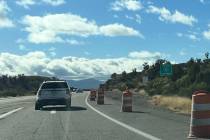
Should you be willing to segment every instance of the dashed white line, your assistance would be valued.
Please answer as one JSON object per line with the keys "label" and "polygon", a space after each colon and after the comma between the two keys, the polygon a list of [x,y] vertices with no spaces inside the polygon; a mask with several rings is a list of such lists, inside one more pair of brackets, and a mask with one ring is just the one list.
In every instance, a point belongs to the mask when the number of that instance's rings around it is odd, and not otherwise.
{"label": "dashed white line", "polygon": [[85,101],[88,107],[92,109],[92,110],[96,112],[102,116],[115,123],[121,126],[122,127],[123,127],[137,134],[146,138],[150,140],[161,140],[161,139],[154,136],[150,134],[146,133],[131,126],[117,120],[107,115],[96,109],[88,103],[88,96],[87,94]]}
{"label": "dashed white line", "polygon": [[0,115],[0,119],[3,119],[12,114],[23,109],[23,107],[21,107],[16,109],[15,109],[8,112]]}

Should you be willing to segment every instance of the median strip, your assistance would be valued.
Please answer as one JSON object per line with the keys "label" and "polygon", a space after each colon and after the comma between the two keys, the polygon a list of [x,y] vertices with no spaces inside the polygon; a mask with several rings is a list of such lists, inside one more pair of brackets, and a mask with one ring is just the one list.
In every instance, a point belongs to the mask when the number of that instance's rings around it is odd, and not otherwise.
{"label": "median strip", "polygon": [[8,112],[0,115],[0,119],[3,119],[12,114],[23,109],[23,107],[21,107],[16,109],[15,109]]}
{"label": "median strip", "polygon": [[146,138],[150,140],[162,140],[150,134],[146,133],[131,126],[117,120],[103,113],[92,106],[88,103],[88,99],[89,93],[86,97],[85,101],[88,107],[90,108],[97,113],[109,120],[121,126],[122,127],[123,127],[137,134]]}

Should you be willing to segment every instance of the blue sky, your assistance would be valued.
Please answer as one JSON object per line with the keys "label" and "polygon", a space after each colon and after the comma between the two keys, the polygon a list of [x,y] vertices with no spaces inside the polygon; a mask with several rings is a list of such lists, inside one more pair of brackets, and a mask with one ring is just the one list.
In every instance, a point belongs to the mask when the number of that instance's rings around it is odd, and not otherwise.
{"label": "blue sky", "polygon": [[[183,1],[149,0],[56,0],[0,0],[0,33],[1,37],[0,58],[1,59],[0,68],[3,74],[13,74],[24,73],[30,75],[48,75],[63,76],[77,79],[93,77],[106,77],[113,72],[121,73],[123,70],[130,71],[134,68],[141,70],[141,66],[143,62],[153,63],[158,58],[165,58],[177,63],[186,61],[191,57],[203,58],[205,52],[210,50],[210,0],[187,0]],[[18,70],[12,66],[8,67],[11,62],[18,67]],[[30,56],[31,60],[25,59]],[[24,64],[19,62],[20,61],[24,62]],[[34,62],[30,61],[37,60]]]}

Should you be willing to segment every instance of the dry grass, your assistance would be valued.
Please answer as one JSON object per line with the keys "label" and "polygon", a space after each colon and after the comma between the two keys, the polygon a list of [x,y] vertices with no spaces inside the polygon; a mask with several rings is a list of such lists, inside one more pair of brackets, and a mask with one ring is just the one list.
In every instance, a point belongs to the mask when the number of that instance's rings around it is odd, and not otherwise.
{"label": "dry grass", "polygon": [[153,96],[150,102],[154,105],[159,106],[165,107],[173,111],[184,114],[190,114],[191,112],[191,99],[184,97],[173,96],[169,96],[155,95],[157,96]]}

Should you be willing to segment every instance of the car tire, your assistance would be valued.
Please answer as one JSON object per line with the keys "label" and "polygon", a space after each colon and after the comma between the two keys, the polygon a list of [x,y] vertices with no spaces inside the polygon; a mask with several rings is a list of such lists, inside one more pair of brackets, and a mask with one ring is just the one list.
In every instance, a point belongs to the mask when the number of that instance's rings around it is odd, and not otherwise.
{"label": "car tire", "polygon": [[43,107],[41,107],[40,104],[36,103],[35,106],[35,110],[39,110]]}
{"label": "car tire", "polygon": [[71,101],[67,101],[66,106],[66,110],[69,110],[71,107]]}

